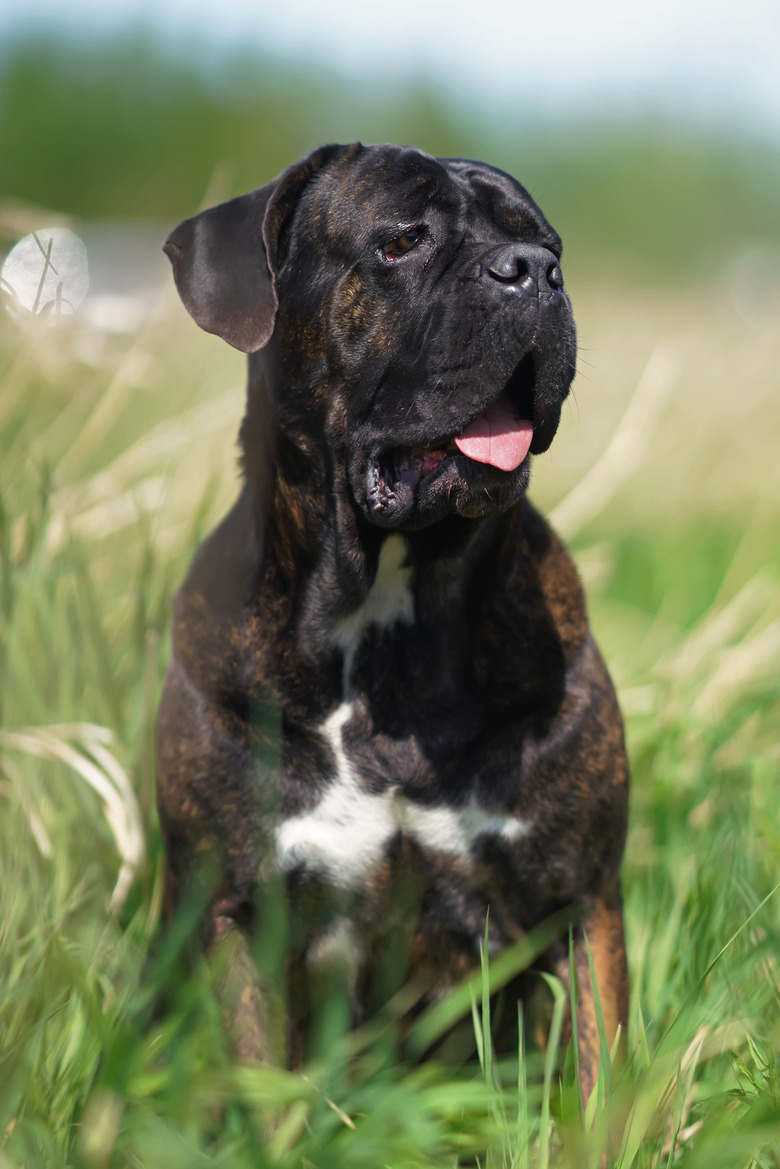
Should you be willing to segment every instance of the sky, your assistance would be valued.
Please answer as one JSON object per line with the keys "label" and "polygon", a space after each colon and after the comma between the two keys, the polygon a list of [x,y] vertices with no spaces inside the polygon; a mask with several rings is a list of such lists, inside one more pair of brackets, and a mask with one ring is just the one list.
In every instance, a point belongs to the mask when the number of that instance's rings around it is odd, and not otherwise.
{"label": "sky", "polygon": [[628,113],[651,106],[662,113],[753,128],[780,142],[780,0],[654,0],[648,5],[625,0],[385,0],[87,0],[0,0],[0,43],[11,31],[38,23],[53,29],[109,28],[140,17],[147,20],[167,43],[184,48],[198,38],[207,45],[253,45],[276,54],[310,57],[312,61],[351,75],[387,79],[421,73],[485,107],[519,95],[533,99],[540,114],[565,115],[596,106]]}

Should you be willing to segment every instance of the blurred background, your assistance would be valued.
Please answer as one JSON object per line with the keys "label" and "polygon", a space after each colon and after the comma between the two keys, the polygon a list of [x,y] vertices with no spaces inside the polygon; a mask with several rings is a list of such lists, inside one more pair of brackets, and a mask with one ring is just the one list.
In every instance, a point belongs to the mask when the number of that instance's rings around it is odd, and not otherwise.
{"label": "blurred background", "polygon": [[594,460],[659,342],[663,346],[660,401],[652,409],[654,431],[651,481],[630,508],[724,509],[770,489],[762,450],[777,437],[764,412],[780,296],[780,19],[774,0],[694,0],[627,6],[616,0],[588,3],[430,3],[291,0],[281,5],[134,0],[31,3],[0,10],[0,245],[6,249],[34,226],[70,223],[87,245],[90,289],[80,315],[106,333],[134,330],[144,318],[152,290],[168,279],[159,248],[171,226],[200,207],[255,187],[323,141],[400,141],[441,155],[481,158],[512,172],[527,186],[565,239],[565,271],[580,324],[581,356],[572,439],[559,442],[536,476],[546,502],[570,487]]}
{"label": "blurred background", "polygon": [[[220,1027],[201,992],[177,993],[164,1040],[176,1074],[165,1081],[136,992],[160,920],[162,852],[154,809],[153,723],[168,652],[169,602],[197,543],[236,496],[236,435],[244,404],[245,358],[196,328],[178,301],[161,247],[170,228],[199,209],[261,185],[320,142],[403,141],[438,155],[475,157],[512,172],[530,191],[564,239],[563,267],[579,327],[579,372],[552,449],[533,463],[533,495],[572,546],[588,589],[591,619],[621,695],[633,768],[632,822],[623,874],[633,990],[629,1050],[641,1080],[672,1018],[680,1022],[681,1069],[650,1066],[645,1154],[621,1165],[669,1165],[685,1141],[702,1141],[702,1165],[758,1164],[722,1141],[723,1126],[742,1125],[745,1152],[770,1136],[780,1165],[780,1081],[777,1077],[780,927],[775,884],[780,863],[780,668],[780,410],[780,12],[776,0],[555,0],[392,0],[218,0],[30,0],[0,7],[0,266],[0,531],[0,941],[9,960],[0,1008],[2,1165],[161,1163],[186,1166],[211,1145],[222,1115],[190,1100],[214,1100],[213,1060],[224,1060]],[[318,1164],[373,1165],[360,1151],[326,1162],[314,1104],[306,1113]],[[393,1111],[387,1141],[407,1123],[407,1105]],[[711,978],[708,963],[739,935]],[[381,1163],[429,1164],[388,1152]],[[349,1089],[328,1088],[349,1114]]]}

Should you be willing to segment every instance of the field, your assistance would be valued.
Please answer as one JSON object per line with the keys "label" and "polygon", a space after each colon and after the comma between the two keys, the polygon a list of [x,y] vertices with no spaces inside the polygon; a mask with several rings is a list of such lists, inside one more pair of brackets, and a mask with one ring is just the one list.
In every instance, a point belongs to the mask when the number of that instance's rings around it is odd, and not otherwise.
{"label": "field", "polygon": [[[154,807],[153,722],[168,650],[169,600],[199,538],[223,511],[237,489],[235,437],[243,403],[243,360],[189,322],[170,287],[149,303],[145,322],[133,335],[0,317],[0,907],[0,1169],[225,1166],[407,1169],[426,1166],[598,1167],[604,1154],[620,1168],[780,1166],[780,804],[778,735],[780,604],[777,289],[756,306],[748,254],[718,281],[672,291],[571,277],[580,331],[580,372],[559,438],[534,471],[534,496],[572,544],[589,591],[592,621],[620,691],[632,760],[633,793],[624,882],[632,990],[627,1063],[613,1071],[606,1051],[600,1089],[583,1110],[573,1085],[572,1060],[527,1051],[506,1066],[492,1061],[484,973],[450,1007],[474,1016],[482,1067],[403,1066],[394,1056],[394,1008],[371,1030],[344,1036],[334,1015],[319,1057],[301,1075],[235,1065],[225,1045],[209,969],[183,961],[189,922],[161,936],[161,845]],[[262,1136],[267,1116],[276,1118],[272,1138]]]}

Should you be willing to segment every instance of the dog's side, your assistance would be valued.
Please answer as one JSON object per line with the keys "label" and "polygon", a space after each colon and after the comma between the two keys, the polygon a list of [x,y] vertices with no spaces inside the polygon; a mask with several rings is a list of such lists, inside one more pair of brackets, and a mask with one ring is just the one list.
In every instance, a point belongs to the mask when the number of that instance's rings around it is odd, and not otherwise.
{"label": "dog's side", "polygon": [[[321,971],[339,963],[358,1021],[409,977],[435,997],[476,965],[487,919],[492,953],[558,914],[566,921],[541,962],[568,981],[570,928],[578,978],[577,1028],[582,1086],[589,1092],[598,1071],[599,1039],[588,944],[609,1043],[626,1017],[626,975],[619,878],[626,823],[627,771],[621,720],[608,674],[589,631],[578,574],[561,542],[526,500],[530,455],[548,449],[575,370],[575,331],[560,268],[560,240],[526,191],[510,177],[481,163],[433,158],[411,148],[354,145],[323,147],[264,188],[183,222],[165,244],[183,302],[198,324],[249,354],[248,407],[241,431],[244,484],[234,509],[202,547],[174,604],[173,652],[159,716],[159,803],[168,856],[170,904],[205,871],[213,883],[205,940],[229,955],[227,988],[239,1052],[256,1059],[296,1060]],[[253,942],[274,891],[284,889],[289,911],[288,1016],[283,1020],[254,964]]]}

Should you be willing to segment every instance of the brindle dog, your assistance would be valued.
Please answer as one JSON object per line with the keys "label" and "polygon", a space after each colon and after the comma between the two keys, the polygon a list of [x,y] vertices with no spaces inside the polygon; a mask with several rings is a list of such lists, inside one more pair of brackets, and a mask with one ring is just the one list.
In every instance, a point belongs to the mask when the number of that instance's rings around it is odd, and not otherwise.
{"label": "brindle dog", "polygon": [[[514,178],[478,162],[434,158],[410,147],[355,145],[322,147],[267,186],[182,222],[165,243],[183,303],[199,325],[249,354],[248,406],[240,433],[244,485],[233,509],[200,550],[174,605],[173,651],[159,717],[159,803],[167,850],[171,905],[202,871],[212,875],[206,942],[230,953],[228,990],[238,1051],[252,1059],[297,1059],[318,969],[339,957],[357,1021],[390,992],[386,956],[404,954],[403,971],[431,1000],[476,965],[489,912],[489,949],[494,953],[558,913],[569,916],[541,962],[568,981],[570,930],[578,983],[578,1033],[582,1087],[588,1093],[598,1072],[599,1039],[586,936],[610,1044],[626,1016],[626,972],[619,880],[627,813],[627,769],[621,720],[610,679],[588,628],[581,584],[563,544],[526,499],[531,455],[548,449],[575,371],[575,329],[560,267],[561,240]],[[268,887],[285,888],[290,920],[286,1022],[281,1026],[253,957]]]}

